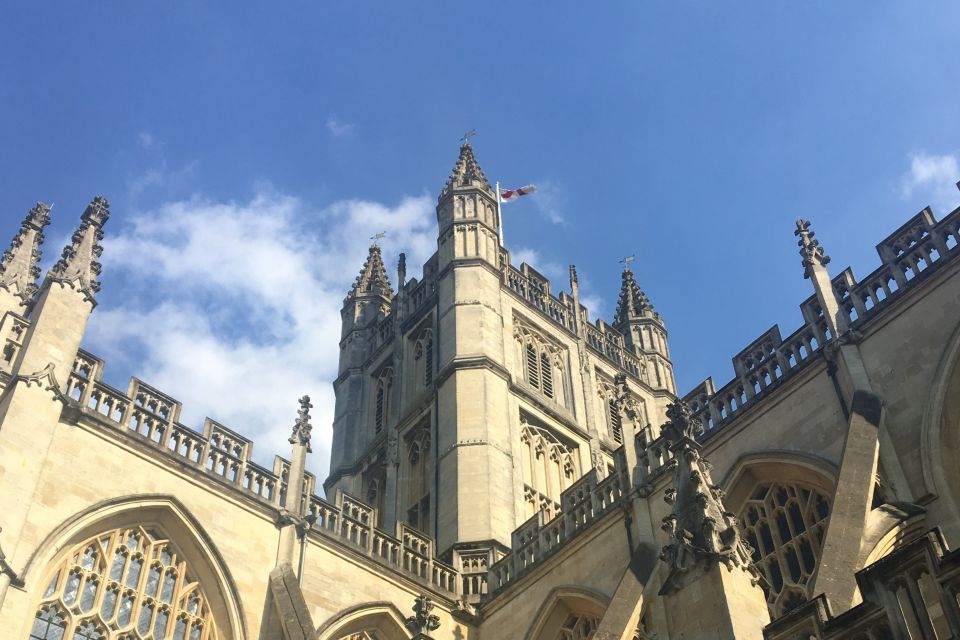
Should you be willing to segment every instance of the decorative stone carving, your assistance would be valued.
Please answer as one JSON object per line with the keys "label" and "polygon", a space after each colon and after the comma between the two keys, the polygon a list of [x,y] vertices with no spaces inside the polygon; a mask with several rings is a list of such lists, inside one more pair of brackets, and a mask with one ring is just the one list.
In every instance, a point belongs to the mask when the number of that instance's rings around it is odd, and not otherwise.
{"label": "decorative stone carving", "polygon": [[429,597],[421,595],[416,598],[413,608],[414,615],[409,617],[405,621],[405,626],[410,632],[414,634],[414,639],[429,640],[430,636],[426,635],[427,632],[437,630],[440,626],[440,621],[439,617],[431,612],[435,606]]}
{"label": "decorative stone carving", "polygon": [[50,207],[38,201],[22,222],[20,230],[12,241],[10,249],[4,252],[0,265],[0,287],[6,288],[20,298],[25,305],[37,290],[36,282],[41,272],[38,265],[41,258],[41,247],[44,239],[43,228],[50,223],[49,213]]}
{"label": "decorative stone carving", "polygon": [[376,244],[372,244],[369,249],[368,256],[348,295],[348,299],[366,294],[380,295],[388,301],[392,299],[393,293],[382,257],[380,247]]}
{"label": "decorative stone carving", "polygon": [[751,548],[741,539],[734,514],[726,510],[722,501],[724,494],[718,486],[713,484],[710,473],[711,465],[699,455],[701,448],[696,438],[702,431],[702,426],[686,403],[677,400],[667,408],[668,421],[661,432],[670,443],[670,448],[674,455],[674,487],[665,493],[665,501],[673,506],[671,513],[662,520],[662,529],[669,534],[669,543],[663,547],[660,558],[671,568],[660,595],[682,588],[684,574],[698,567],[707,570],[715,563],[723,563],[730,569],[739,568],[750,572],[754,583],[760,578],[751,564]]}
{"label": "decorative stone carving", "polygon": [[614,326],[619,328],[631,319],[633,319],[653,311],[653,307],[649,300],[636,281],[632,271],[629,267],[625,267],[622,274],[622,281],[614,321]]}
{"label": "decorative stone carving", "polygon": [[35,384],[48,391],[51,391],[53,395],[53,400],[58,400],[64,403],[68,401],[67,397],[63,394],[61,386],[56,377],[54,363],[48,363],[42,370],[32,374],[20,375],[16,376],[16,380],[24,382],[27,388]]}
{"label": "decorative stone carving", "polygon": [[399,463],[399,440],[397,435],[395,432],[391,432],[388,436],[386,454],[386,463],[395,465]]}
{"label": "decorative stone carving", "polygon": [[456,187],[480,186],[491,192],[491,187],[484,173],[477,162],[470,144],[465,142],[460,148],[460,153],[458,159],[444,188],[441,193],[441,198]]}
{"label": "decorative stone carving", "polygon": [[299,399],[300,407],[291,436],[288,440],[290,444],[298,444],[306,447],[308,452],[312,452],[311,445],[311,434],[312,430],[311,417],[309,411],[313,406],[308,395],[305,395]]}
{"label": "decorative stone carving", "polygon": [[97,261],[103,250],[100,244],[103,238],[102,228],[109,217],[109,203],[103,196],[96,196],[87,207],[81,217],[81,224],[72,237],[71,243],[64,248],[61,258],[50,271],[49,278],[53,281],[69,286],[84,294],[85,299],[95,304],[94,296],[100,287],[97,277],[101,270],[101,264]]}
{"label": "decorative stone carving", "polygon": [[816,264],[823,266],[827,265],[830,261],[830,257],[826,255],[818,240],[815,239],[815,233],[810,229],[811,221],[798,218],[796,222],[796,226],[795,235],[799,237],[798,244],[804,268],[804,277],[809,279],[810,273],[810,267]]}

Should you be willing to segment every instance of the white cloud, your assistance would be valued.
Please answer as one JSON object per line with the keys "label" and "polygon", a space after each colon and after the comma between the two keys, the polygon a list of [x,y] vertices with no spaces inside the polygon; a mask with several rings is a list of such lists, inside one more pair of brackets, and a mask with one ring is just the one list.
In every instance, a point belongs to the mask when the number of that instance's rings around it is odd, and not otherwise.
{"label": "white cloud", "polygon": [[567,272],[559,263],[543,258],[537,250],[527,247],[519,247],[511,253],[511,260],[514,265],[518,267],[523,263],[527,263],[531,267],[551,280],[552,287],[555,293],[568,287],[566,276]]}
{"label": "white cloud", "polygon": [[543,180],[537,183],[537,191],[531,198],[535,204],[540,214],[553,224],[560,225],[567,225],[566,218],[563,212],[566,200],[563,190],[555,182],[548,180]]}
{"label": "white cloud", "polygon": [[153,135],[150,132],[144,131],[138,134],[137,139],[139,146],[144,149],[148,150],[154,147],[157,143]]}
{"label": "white cloud", "polygon": [[937,155],[920,152],[910,156],[910,169],[902,176],[901,193],[902,198],[907,199],[917,195],[924,198],[924,204],[928,204],[936,208],[939,216],[952,211],[960,201],[960,192],[955,184],[960,178],[960,163],[956,154]]}
{"label": "white cloud", "polygon": [[414,270],[434,251],[436,234],[431,197],[404,197],[395,207],[362,200],[343,201],[317,209],[296,198],[264,189],[247,203],[218,202],[197,196],[133,214],[119,231],[107,235],[103,257],[105,275],[132,293],[113,306],[108,295],[94,314],[87,335],[89,348],[107,361],[108,373],[130,372],[183,402],[182,422],[198,429],[207,414],[256,442],[256,458],[268,464],[274,453],[289,456],[288,438],[296,413],[298,397],[307,392],[313,398],[314,449],[310,466],[322,479],[328,465],[334,402],[331,381],[336,377],[341,302],[365,259],[372,230],[387,230],[388,235],[381,243],[389,271],[394,272],[396,252],[405,251]]}
{"label": "white cloud", "polygon": [[355,124],[340,119],[335,113],[328,116],[326,122],[326,126],[333,136],[339,138],[349,136],[355,131]]}

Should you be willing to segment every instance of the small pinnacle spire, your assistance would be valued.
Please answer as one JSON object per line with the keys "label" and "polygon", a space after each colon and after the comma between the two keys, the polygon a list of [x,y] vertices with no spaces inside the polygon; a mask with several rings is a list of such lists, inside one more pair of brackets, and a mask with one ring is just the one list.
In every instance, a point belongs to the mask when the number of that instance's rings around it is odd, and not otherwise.
{"label": "small pinnacle spire", "polygon": [[622,283],[613,325],[617,326],[640,316],[645,312],[653,312],[653,307],[649,300],[637,283],[628,264],[622,272]]}
{"label": "small pinnacle spire", "polygon": [[457,187],[478,186],[492,192],[492,188],[475,158],[472,147],[468,141],[464,141],[461,146],[459,157],[441,194],[442,196]]}
{"label": "small pinnacle spire", "polygon": [[798,244],[800,248],[799,252],[802,258],[802,264],[804,268],[804,278],[810,278],[810,268],[816,264],[824,266],[830,263],[830,257],[826,255],[818,240],[815,239],[815,233],[810,229],[811,221],[798,218],[796,222],[796,229],[794,234],[799,237]]}
{"label": "small pinnacle spire", "polygon": [[11,243],[10,249],[4,252],[0,265],[0,285],[21,299],[25,306],[37,290],[37,279],[41,273],[38,264],[41,258],[41,246],[44,239],[43,228],[50,223],[50,206],[38,201],[35,206],[30,210],[21,224],[21,228]]}
{"label": "small pinnacle spire", "polygon": [[308,395],[305,395],[299,399],[300,408],[293,429],[292,434],[288,440],[290,444],[305,446],[308,452],[312,452],[311,445],[311,436],[312,428],[310,410],[313,406]]}
{"label": "small pinnacle spire", "polygon": [[81,224],[72,237],[71,243],[64,248],[61,258],[50,271],[49,278],[54,281],[66,284],[83,293],[88,300],[95,303],[94,294],[101,288],[97,278],[101,270],[101,265],[97,260],[103,252],[100,243],[103,237],[102,227],[109,217],[109,202],[102,196],[96,196],[86,208],[81,217]]}
{"label": "small pinnacle spire", "polygon": [[370,246],[368,256],[362,268],[351,289],[350,296],[354,296],[366,294],[379,294],[388,300],[392,298],[393,293],[382,258],[380,247],[376,243]]}

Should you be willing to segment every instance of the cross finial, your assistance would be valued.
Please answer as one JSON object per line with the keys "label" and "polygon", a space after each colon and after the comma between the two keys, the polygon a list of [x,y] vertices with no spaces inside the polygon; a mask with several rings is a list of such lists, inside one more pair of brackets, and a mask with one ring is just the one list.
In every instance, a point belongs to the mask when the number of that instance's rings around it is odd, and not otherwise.
{"label": "cross finial", "polygon": [[373,246],[379,246],[379,241],[386,237],[386,231],[382,231],[377,233],[370,237],[373,242]]}
{"label": "cross finial", "polygon": [[472,129],[463,134],[461,141],[461,145],[468,145],[472,137],[476,135],[476,129]]}
{"label": "cross finial", "polygon": [[629,269],[631,264],[635,259],[635,255],[631,254],[631,255],[623,257],[619,262],[623,264],[625,269]]}

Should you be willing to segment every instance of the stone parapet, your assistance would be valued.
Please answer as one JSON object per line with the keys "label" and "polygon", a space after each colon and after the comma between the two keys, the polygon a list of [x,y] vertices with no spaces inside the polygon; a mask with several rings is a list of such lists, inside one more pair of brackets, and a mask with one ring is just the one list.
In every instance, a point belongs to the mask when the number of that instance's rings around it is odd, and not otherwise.
{"label": "stone parapet", "polygon": [[512,535],[511,552],[490,567],[487,588],[491,596],[528,572],[612,510],[621,505],[623,478],[616,472],[598,481],[596,469],[592,469],[562,493],[560,511],[554,518],[547,520],[544,511],[539,512],[515,530]]}
{"label": "stone parapet", "polygon": [[[943,265],[956,259],[960,252],[960,207],[938,222],[927,207],[876,246],[883,265],[858,281],[849,267],[831,280],[836,298],[853,331],[858,332],[882,311],[895,305],[905,292],[918,285]],[[779,327],[774,325],[733,358],[735,377],[717,390],[709,377],[684,397],[706,429],[701,439],[707,439],[732,420],[740,411],[782,384],[810,362],[819,358],[825,345],[835,341],[815,295],[800,304],[804,325],[785,338],[781,338]]]}

